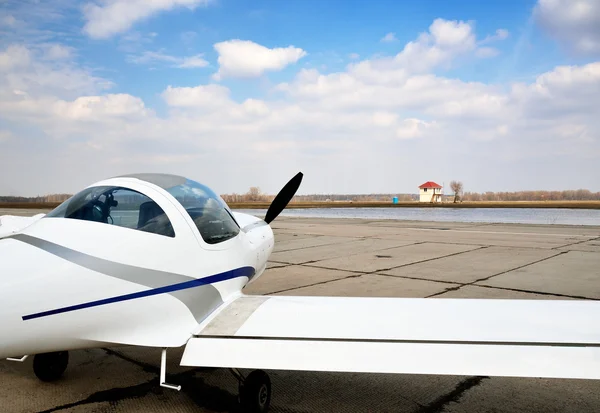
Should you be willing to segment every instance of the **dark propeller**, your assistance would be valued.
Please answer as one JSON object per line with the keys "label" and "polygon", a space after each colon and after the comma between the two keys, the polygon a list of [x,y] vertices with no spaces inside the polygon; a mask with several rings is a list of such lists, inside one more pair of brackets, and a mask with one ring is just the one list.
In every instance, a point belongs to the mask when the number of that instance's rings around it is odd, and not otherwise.
{"label": "dark propeller", "polygon": [[283,187],[274,199],[269,207],[265,216],[264,221],[269,224],[282,212],[291,200],[299,188],[303,178],[303,173],[299,172]]}
{"label": "dark propeller", "polygon": [[257,221],[242,228],[242,231],[247,232],[259,227],[270,224],[285,208],[291,200],[300,186],[303,176],[304,175],[300,172],[292,178],[280,191],[274,199],[268,209],[264,219]]}

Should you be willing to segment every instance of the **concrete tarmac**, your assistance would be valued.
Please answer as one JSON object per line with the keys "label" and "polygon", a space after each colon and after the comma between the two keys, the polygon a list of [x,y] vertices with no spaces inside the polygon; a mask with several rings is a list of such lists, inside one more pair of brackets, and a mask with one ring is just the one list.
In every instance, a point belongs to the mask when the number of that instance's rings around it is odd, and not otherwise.
{"label": "concrete tarmac", "polygon": [[[276,246],[268,269],[260,279],[244,290],[248,294],[487,298],[591,300],[600,299],[600,227],[477,224],[379,220],[309,219],[280,217],[273,224],[276,236]],[[273,387],[272,412],[402,412],[425,413],[448,412],[600,412],[600,381],[483,377],[377,374],[361,374],[270,371]],[[160,350],[124,347],[71,352],[70,364],[63,379],[54,383],[42,383],[33,375],[31,358],[23,363],[0,362],[0,412],[203,412],[237,412],[237,382],[228,371],[220,369],[191,369],[177,366],[183,349],[169,352],[169,382],[183,385],[182,392],[159,388],[158,381]]]}

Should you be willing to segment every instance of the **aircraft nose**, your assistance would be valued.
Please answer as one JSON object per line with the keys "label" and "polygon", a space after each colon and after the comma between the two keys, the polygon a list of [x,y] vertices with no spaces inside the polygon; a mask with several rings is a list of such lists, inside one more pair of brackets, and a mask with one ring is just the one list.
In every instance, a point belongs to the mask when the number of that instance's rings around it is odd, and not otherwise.
{"label": "aircraft nose", "polygon": [[266,264],[267,261],[274,247],[274,235],[272,230],[270,226],[266,225],[262,231],[261,238],[258,244],[259,254],[260,254],[259,259],[261,264]]}
{"label": "aircraft nose", "polygon": [[248,239],[255,252],[256,267],[258,272],[262,272],[266,266],[267,262],[274,247],[274,235],[270,225],[263,225],[253,229],[247,233]]}

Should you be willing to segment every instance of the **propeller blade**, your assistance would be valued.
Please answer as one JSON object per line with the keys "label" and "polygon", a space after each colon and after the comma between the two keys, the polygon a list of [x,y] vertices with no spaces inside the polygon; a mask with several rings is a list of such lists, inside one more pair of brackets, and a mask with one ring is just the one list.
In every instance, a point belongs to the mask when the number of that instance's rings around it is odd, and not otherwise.
{"label": "propeller blade", "polygon": [[303,176],[302,172],[299,172],[283,187],[274,199],[271,204],[265,216],[264,221],[269,224],[282,212],[291,200],[295,194],[299,187],[302,181]]}

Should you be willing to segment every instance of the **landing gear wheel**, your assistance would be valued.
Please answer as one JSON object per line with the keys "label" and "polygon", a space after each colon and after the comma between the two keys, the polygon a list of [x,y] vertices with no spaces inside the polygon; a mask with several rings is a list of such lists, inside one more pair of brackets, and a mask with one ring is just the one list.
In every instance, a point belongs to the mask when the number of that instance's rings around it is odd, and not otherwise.
{"label": "landing gear wheel", "polygon": [[269,409],[271,398],[271,384],[269,376],[263,370],[255,370],[248,375],[239,387],[240,401],[244,413],[266,413]]}
{"label": "landing gear wheel", "polygon": [[47,382],[54,381],[58,379],[62,376],[68,365],[69,355],[67,351],[61,351],[63,352],[42,353],[34,356],[33,365],[33,369],[36,376],[41,380]]}

